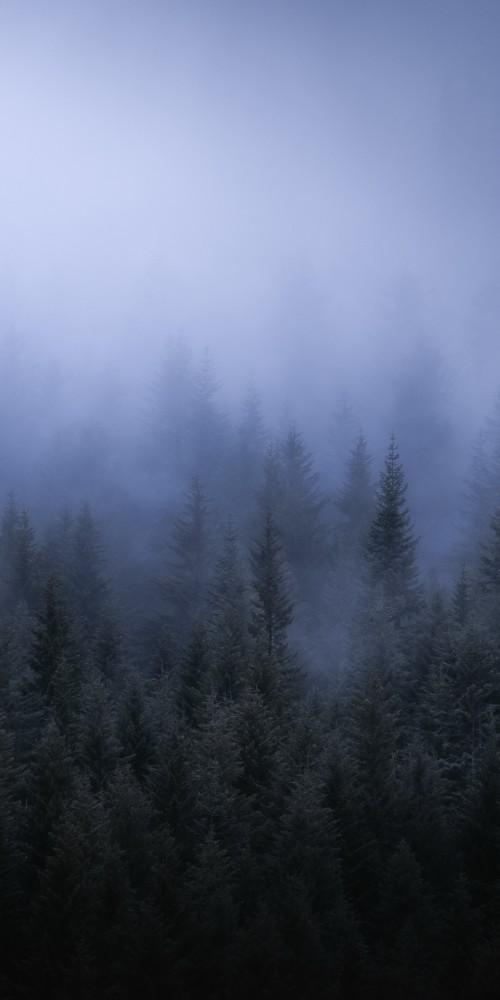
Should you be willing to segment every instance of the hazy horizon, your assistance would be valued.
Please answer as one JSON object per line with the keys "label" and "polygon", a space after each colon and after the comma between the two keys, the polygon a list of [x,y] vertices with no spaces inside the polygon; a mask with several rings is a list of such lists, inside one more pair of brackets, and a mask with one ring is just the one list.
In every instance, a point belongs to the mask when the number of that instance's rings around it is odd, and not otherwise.
{"label": "hazy horizon", "polygon": [[[496,333],[499,298],[500,133],[498,127],[499,68],[496,56],[500,11],[496,3],[424,3],[414,7],[390,2],[232,3],[0,2],[0,123],[3,138],[0,165],[0,305],[4,332],[17,331],[63,365],[101,367],[113,360],[123,371],[146,372],[168,338],[183,329],[195,345],[209,345],[223,374],[239,382],[251,369],[257,378],[281,386],[305,365],[339,384],[356,374],[362,382],[385,355],[397,361],[412,350],[415,335],[421,333],[450,358],[452,373],[465,404],[485,409],[495,391],[500,350]],[[411,285],[421,316],[394,310],[394,288]]]}

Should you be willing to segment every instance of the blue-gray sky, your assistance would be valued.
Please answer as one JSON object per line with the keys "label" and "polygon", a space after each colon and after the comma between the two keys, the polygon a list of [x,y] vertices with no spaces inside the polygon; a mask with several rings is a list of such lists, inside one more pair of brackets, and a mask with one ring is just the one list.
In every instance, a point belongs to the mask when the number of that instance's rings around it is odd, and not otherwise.
{"label": "blue-gray sky", "polygon": [[0,302],[6,327],[14,327],[63,354],[104,356],[112,350],[133,359],[179,328],[246,367],[278,364],[286,340],[299,359],[308,344],[326,353],[339,368],[361,353],[367,358],[408,333],[384,328],[384,298],[402,274],[412,274],[422,290],[431,330],[468,363],[478,385],[500,358],[495,327],[500,254],[500,4],[495,0],[419,0],[330,0],[164,0],[0,0]]}

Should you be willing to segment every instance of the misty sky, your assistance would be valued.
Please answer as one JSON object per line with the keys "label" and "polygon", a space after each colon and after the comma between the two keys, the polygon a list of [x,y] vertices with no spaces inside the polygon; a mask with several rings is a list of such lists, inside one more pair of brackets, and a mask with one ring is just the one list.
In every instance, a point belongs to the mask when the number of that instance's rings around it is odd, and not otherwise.
{"label": "misty sky", "polygon": [[499,302],[500,204],[500,5],[497,1],[252,0],[99,0],[0,0],[0,302],[4,330],[15,329],[62,354],[135,357],[181,328],[233,364],[240,353],[246,365],[277,364],[284,342],[299,361],[306,343],[341,367],[362,345],[367,355],[415,333],[384,321],[385,303],[402,276],[412,275],[421,291],[432,334],[471,358],[471,371],[478,380],[500,359],[495,325]]}

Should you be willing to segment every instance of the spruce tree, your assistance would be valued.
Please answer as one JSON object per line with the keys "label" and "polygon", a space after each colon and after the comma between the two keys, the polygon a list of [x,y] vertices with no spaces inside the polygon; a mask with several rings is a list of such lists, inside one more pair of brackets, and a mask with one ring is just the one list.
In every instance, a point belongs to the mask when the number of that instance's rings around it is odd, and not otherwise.
{"label": "spruce tree", "polygon": [[210,643],[213,663],[212,680],[216,694],[221,697],[236,698],[240,690],[245,677],[247,660],[246,596],[242,565],[238,554],[237,539],[232,520],[228,519],[223,550],[215,568],[214,583],[211,600],[212,614],[210,626]]}
{"label": "spruce tree", "polygon": [[415,555],[417,540],[414,535],[406,499],[407,486],[395,439],[392,434],[385,462],[385,469],[381,474],[376,497],[375,515],[369,531],[367,550],[370,578],[376,590],[381,594],[396,627],[407,624],[422,607],[422,595]]}
{"label": "spruce tree", "polygon": [[156,581],[165,601],[163,617],[178,648],[181,648],[196,627],[206,620],[208,611],[209,587],[213,569],[212,529],[209,502],[199,479],[194,477],[189,492],[185,495],[182,515],[175,520],[172,531],[172,539],[168,547],[170,554],[167,576]]}
{"label": "spruce tree", "polygon": [[254,547],[251,554],[253,597],[249,630],[251,638],[252,668],[254,682],[261,693],[271,700],[279,699],[290,686],[296,673],[292,665],[293,658],[288,646],[288,631],[293,619],[293,606],[288,596],[283,561],[282,550],[272,512],[268,510],[264,522],[262,538]]}
{"label": "spruce tree", "polygon": [[346,473],[344,483],[336,498],[335,503],[342,514],[344,519],[339,528],[342,551],[349,556],[350,560],[358,560],[361,552],[365,549],[367,535],[373,518],[375,501],[374,488],[371,471],[372,460],[369,454],[366,438],[360,433],[346,465]]}
{"label": "spruce tree", "polygon": [[109,587],[104,574],[104,559],[99,532],[89,504],[85,503],[81,509],[74,523],[70,582],[79,619],[85,631],[91,633],[95,632],[106,603],[110,595]]}
{"label": "spruce tree", "polygon": [[5,610],[13,611],[21,601],[31,608],[36,604],[38,586],[39,558],[34,532],[27,510],[19,506],[14,495],[10,493],[0,524],[0,599]]}
{"label": "spruce tree", "polygon": [[33,635],[33,640],[29,662],[33,678],[30,687],[56,715],[61,725],[65,726],[73,721],[78,710],[78,702],[82,673],[82,658],[77,642],[73,624],[65,599],[63,586],[60,581],[53,577],[47,581],[42,594],[42,605],[38,613]]}
{"label": "spruce tree", "polygon": [[321,520],[321,515],[326,503],[326,499],[319,486],[319,474],[313,470],[312,457],[307,453],[302,437],[293,425],[280,447],[283,489],[282,505],[279,518],[279,529],[286,559],[299,576],[322,560],[324,552],[324,527]]}
{"label": "spruce tree", "polygon": [[239,512],[243,506],[244,513],[248,516],[250,512],[250,503],[256,491],[265,453],[267,434],[262,413],[262,406],[258,392],[254,383],[249,384],[243,401],[242,414],[237,433],[234,460],[236,475],[231,478],[230,484]]}

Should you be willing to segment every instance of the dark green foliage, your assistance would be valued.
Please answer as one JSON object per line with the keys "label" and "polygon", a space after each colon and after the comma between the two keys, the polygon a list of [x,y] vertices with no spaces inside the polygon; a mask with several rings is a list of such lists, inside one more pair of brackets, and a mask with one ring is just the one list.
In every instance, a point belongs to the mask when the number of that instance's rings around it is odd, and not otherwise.
{"label": "dark green foliage", "polygon": [[500,508],[495,510],[490,522],[490,535],[489,544],[483,546],[483,553],[480,563],[480,580],[486,592],[496,597],[500,592]]}
{"label": "dark green foliage", "polygon": [[454,620],[461,627],[465,626],[469,621],[473,609],[470,580],[465,566],[463,566],[458,579],[456,583],[454,592],[452,597],[451,608]]}
{"label": "dark green foliage", "polygon": [[223,550],[215,569],[215,577],[211,601],[212,612],[210,634],[210,645],[213,664],[212,675],[212,682],[215,691],[219,697],[236,698],[241,690],[247,672],[248,658],[246,591],[242,563],[239,557],[236,534],[230,519],[225,534]]}
{"label": "dark green foliage", "polygon": [[364,819],[369,831],[369,837],[374,838],[377,851],[383,851],[393,843],[397,821],[395,754],[398,747],[400,728],[398,701],[389,675],[384,676],[378,668],[370,667],[359,681],[350,706],[350,730],[349,735],[351,750],[363,787],[363,801]]}
{"label": "dark green foliage", "polygon": [[91,651],[94,665],[105,681],[119,685],[123,678],[125,660],[124,635],[117,612],[111,600],[107,600],[101,611],[95,632]]}
{"label": "dark green foliage", "polygon": [[8,499],[0,525],[0,598],[5,609],[12,611],[23,601],[30,609],[36,604],[39,580],[39,556],[36,544],[34,531],[27,510],[19,507],[15,497],[11,494]]}
{"label": "dark green foliage", "polygon": [[234,509],[240,513],[244,512],[246,522],[253,511],[253,501],[260,475],[265,452],[267,437],[260,398],[256,387],[252,382],[248,387],[244,398],[240,423],[238,428],[233,467],[236,471],[231,484],[231,492],[235,498]]}
{"label": "dark green foliage", "polygon": [[76,519],[73,530],[70,581],[79,620],[85,632],[94,632],[103,613],[106,602],[109,597],[109,588],[104,575],[104,558],[99,534],[89,504],[84,504]]}
{"label": "dark green foliage", "polygon": [[411,620],[421,607],[422,597],[415,555],[417,542],[414,535],[406,502],[407,487],[394,436],[392,435],[387,453],[384,470],[381,474],[377,492],[375,514],[368,537],[367,552],[371,579],[375,589],[381,593],[395,623],[399,627]]}
{"label": "dark green foliage", "polygon": [[498,766],[499,741],[494,721],[491,719],[484,743],[475,763],[466,792],[465,822],[463,826],[462,845],[471,886],[476,901],[487,908],[494,921],[500,917],[500,899],[498,893],[500,882],[500,776]]}
{"label": "dark green foliage", "polygon": [[[81,709],[77,725],[76,754],[77,760],[84,773],[88,776],[92,789],[96,792],[107,783],[117,763],[118,755],[118,746],[113,715],[114,709],[107,689],[99,672],[95,669],[87,678],[81,692]],[[122,733],[129,749],[132,739],[129,729],[132,725],[128,723],[127,731]],[[124,731],[126,725],[121,723]]]}
{"label": "dark green foliage", "polygon": [[[351,452],[343,487],[333,484],[328,508],[312,460],[295,428],[264,456],[265,436],[255,395],[248,397],[238,462],[228,442],[209,358],[196,370],[179,342],[176,361],[163,384],[137,479],[126,498],[117,491],[102,522],[103,542],[113,561],[116,596],[106,578],[98,523],[82,500],[49,528],[41,555],[28,513],[9,499],[0,532],[0,990],[2,997],[107,1000],[283,997],[292,1000],[363,1000],[367,997],[450,1000],[497,996],[500,919],[500,785],[498,772],[500,691],[497,514],[455,583],[420,583],[403,471],[393,437],[374,502],[366,440],[342,442]],[[155,615],[148,586],[154,561],[142,520],[154,522],[159,510],[153,481],[160,479],[169,503],[170,560],[162,581],[163,615],[148,645],[140,638]],[[211,505],[195,477],[178,518],[178,494],[197,465],[210,478]],[[248,554],[245,540],[260,517],[255,543]],[[314,665],[316,682],[298,664]]]}
{"label": "dark green foliage", "polygon": [[194,478],[184,502],[183,516],[176,519],[172,534],[172,541],[169,547],[170,553],[169,575],[158,583],[166,601],[166,618],[175,639],[180,643],[189,636],[195,626],[199,625],[207,617],[208,607],[209,585],[212,569],[212,542],[208,501],[198,479]]}
{"label": "dark green foliage", "polygon": [[451,703],[451,711],[448,721],[448,731],[451,742],[464,753],[474,753],[483,743],[491,719],[490,709],[499,703],[500,694],[498,673],[499,667],[496,654],[486,636],[474,626],[470,626],[459,634],[453,648],[451,663],[448,668],[448,683],[450,687]]}
{"label": "dark green foliage", "polygon": [[179,843],[186,846],[189,841],[188,832],[191,828],[194,811],[194,790],[191,780],[191,773],[194,757],[191,728],[182,717],[172,725],[156,748],[148,774],[148,787],[151,800],[156,815],[161,823],[166,822]]}
{"label": "dark green foliage", "polygon": [[126,886],[119,858],[111,843],[110,824],[101,799],[93,795],[84,782],[64,807],[52,831],[46,864],[40,878],[39,890],[32,904],[29,932],[30,938],[29,959],[34,967],[32,987],[40,995],[63,999],[70,994],[83,997],[109,995],[108,990],[117,973],[115,962],[116,929],[126,917],[124,890]]}
{"label": "dark green foliage", "polygon": [[78,703],[82,672],[82,659],[72,621],[66,601],[63,583],[55,577],[50,577],[42,592],[42,604],[37,616],[29,662],[33,678],[30,687],[54,713],[64,727],[73,725],[78,709]]}
{"label": "dark green foliage", "polygon": [[321,515],[326,503],[326,499],[319,486],[319,474],[313,471],[312,457],[307,453],[301,436],[295,427],[291,427],[280,448],[280,455],[282,466],[282,503],[279,509],[279,531],[287,561],[299,572],[324,560],[324,527],[321,520]]}
{"label": "dark green foliage", "polygon": [[194,725],[198,724],[202,716],[205,702],[212,685],[212,663],[207,635],[205,629],[199,624],[194,630],[180,660],[177,690],[177,704],[179,712]]}
{"label": "dark green foliage", "polygon": [[251,671],[254,684],[271,703],[290,693],[296,678],[288,643],[288,629],[292,621],[293,606],[288,596],[282,554],[282,549],[272,513],[267,511],[261,540],[254,546],[251,556],[253,593],[250,624],[251,646]]}
{"label": "dark green foliage", "polygon": [[[19,795],[22,788],[23,774],[16,760],[14,739],[6,728],[6,721],[0,711],[0,938],[9,965],[18,951],[25,903],[22,881],[23,867],[23,855],[21,839],[22,813],[19,804]],[[0,961],[0,988],[2,984],[2,969]]]}
{"label": "dark green foliage", "polygon": [[377,952],[375,972],[376,989],[387,996],[403,996],[417,999],[426,994],[429,982],[429,970],[436,961],[433,952],[435,928],[432,901],[427,885],[423,879],[420,867],[409,845],[402,839],[388,860],[381,881],[380,901],[375,916],[376,922]]}
{"label": "dark green foliage", "polygon": [[51,719],[43,730],[26,783],[26,838],[27,872],[30,879],[36,881],[39,874],[44,868],[51,832],[61,816],[65,802],[71,792],[74,782],[74,773],[72,757],[63,733],[55,720]]}
{"label": "dark green foliage", "polygon": [[141,684],[138,677],[132,675],[129,679],[122,694],[118,711],[117,726],[117,734],[121,755],[127,762],[136,778],[140,781],[144,780],[154,753],[154,736],[152,724]]}

